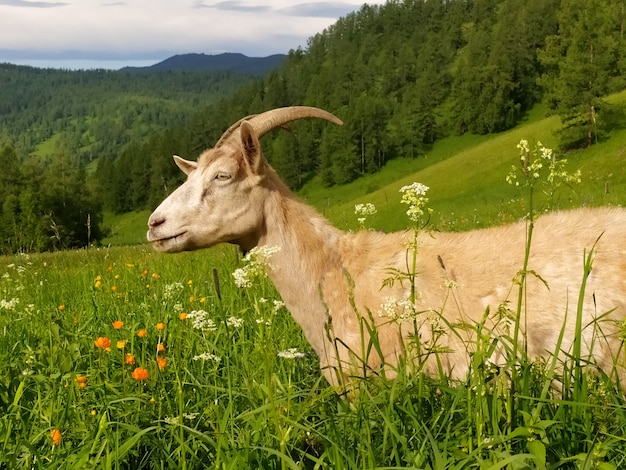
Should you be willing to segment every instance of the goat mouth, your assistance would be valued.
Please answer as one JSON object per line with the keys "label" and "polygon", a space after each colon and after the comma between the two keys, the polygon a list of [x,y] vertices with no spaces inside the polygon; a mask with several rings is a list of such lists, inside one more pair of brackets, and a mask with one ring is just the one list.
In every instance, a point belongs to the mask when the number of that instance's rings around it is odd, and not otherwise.
{"label": "goat mouth", "polygon": [[157,238],[153,238],[149,232],[148,237],[148,241],[152,244],[154,248],[160,251],[181,251],[184,249],[183,245],[185,236],[188,232],[186,230],[175,235],[167,237]]}

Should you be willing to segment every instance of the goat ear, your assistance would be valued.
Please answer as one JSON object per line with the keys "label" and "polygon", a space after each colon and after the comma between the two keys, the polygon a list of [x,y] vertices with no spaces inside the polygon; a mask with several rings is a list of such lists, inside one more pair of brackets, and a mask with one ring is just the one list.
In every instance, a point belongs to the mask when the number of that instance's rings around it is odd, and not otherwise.
{"label": "goat ear", "polygon": [[173,157],[176,164],[179,168],[182,171],[187,175],[197,168],[197,163],[192,161],[186,160],[176,155],[173,156]]}
{"label": "goat ear", "polygon": [[257,135],[251,124],[245,121],[241,125],[241,142],[243,154],[246,161],[249,165],[254,174],[258,174],[263,163],[263,158],[260,143]]}

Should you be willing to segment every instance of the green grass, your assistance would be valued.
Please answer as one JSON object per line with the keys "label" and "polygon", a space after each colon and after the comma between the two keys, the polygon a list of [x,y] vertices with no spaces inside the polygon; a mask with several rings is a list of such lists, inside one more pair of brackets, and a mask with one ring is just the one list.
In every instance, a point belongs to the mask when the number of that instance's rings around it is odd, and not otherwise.
{"label": "green grass", "polygon": [[[316,357],[286,310],[274,308],[278,295],[267,280],[259,280],[251,289],[237,289],[231,274],[240,263],[235,249],[229,246],[172,256],[154,253],[145,245],[0,258],[0,298],[4,300],[0,313],[0,468],[242,469],[497,468],[623,468],[626,463],[626,410],[622,395],[600,377],[580,373],[576,387],[571,382],[577,368],[563,377],[562,397],[551,388],[551,363],[532,364],[522,355],[500,370],[485,364],[492,344],[487,335],[478,344],[467,381],[460,383],[422,376],[418,365],[406,367],[414,372],[391,381],[373,379],[357,381],[358,393],[349,401],[324,382]],[[201,310],[210,318],[204,329],[195,328],[191,316]],[[278,353],[293,348],[302,354],[296,359],[280,357]],[[146,370],[150,377],[138,381],[132,374],[138,366]],[[97,346],[97,337],[110,340],[109,350]],[[62,439],[55,445],[51,432],[58,430]]]}

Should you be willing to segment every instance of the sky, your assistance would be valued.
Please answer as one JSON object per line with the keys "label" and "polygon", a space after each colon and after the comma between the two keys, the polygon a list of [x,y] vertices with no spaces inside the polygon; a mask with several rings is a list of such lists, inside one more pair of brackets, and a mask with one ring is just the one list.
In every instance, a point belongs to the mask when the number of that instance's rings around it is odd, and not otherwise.
{"label": "sky", "polygon": [[[359,9],[364,0],[321,1],[313,0],[288,1],[283,0],[134,0],[0,0],[0,62],[45,67],[78,69],[101,68],[117,69],[127,65],[144,66],[157,63],[176,54],[191,53],[219,54],[225,52],[239,52],[251,57],[262,57],[306,46],[308,38],[323,30],[348,13]],[[369,4],[384,3],[369,0]]]}

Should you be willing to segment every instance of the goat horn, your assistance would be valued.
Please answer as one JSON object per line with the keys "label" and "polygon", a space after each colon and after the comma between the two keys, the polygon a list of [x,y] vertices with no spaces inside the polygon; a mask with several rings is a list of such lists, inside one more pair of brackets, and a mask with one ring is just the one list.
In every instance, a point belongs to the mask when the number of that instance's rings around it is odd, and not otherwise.
{"label": "goat horn", "polygon": [[339,125],[344,124],[341,120],[332,114],[319,108],[304,106],[294,106],[290,107],[278,108],[259,114],[251,115],[239,120],[228,128],[220,138],[214,148],[219,148],[237,132],[240,126],[243,121],[248,121],[260,138],[270,130],[283,125],[294,120],[305,118],[317,118],[324,119]]}

